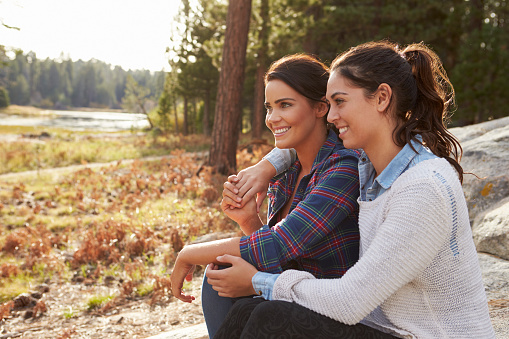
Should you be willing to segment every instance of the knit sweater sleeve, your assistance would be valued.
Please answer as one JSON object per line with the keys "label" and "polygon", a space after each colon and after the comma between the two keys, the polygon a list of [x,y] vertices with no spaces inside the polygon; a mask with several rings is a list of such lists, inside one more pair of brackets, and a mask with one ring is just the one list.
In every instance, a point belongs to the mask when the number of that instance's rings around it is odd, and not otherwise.
{"label": "knit sweater sleeve", "polygon": [[[450,230],[449,214],[450,204],[445,200],[443,189],[438,181],[428,176],[424,178],[418,176],[409,180],[399,180],[399,185],[394,184],[390,190],[372,202],[361,202],[361,213],[359,224],[361,231],[361,244],[365,240],[362,257],[341,279],[315,279],[310,273],[291,270],[282,273],[275,283],[272,298],[276,300],[292,301],[309,308],[314,311],[346,324],[357,324],[403,286],[415,279],[432,261],[446,241]],[[363,215],[362,208],[369,212]]]}

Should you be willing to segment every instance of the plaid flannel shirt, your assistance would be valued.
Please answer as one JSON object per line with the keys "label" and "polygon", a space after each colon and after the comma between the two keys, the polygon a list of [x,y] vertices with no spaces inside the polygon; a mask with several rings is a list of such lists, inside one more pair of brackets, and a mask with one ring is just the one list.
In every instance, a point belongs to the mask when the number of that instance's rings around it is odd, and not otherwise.
{"label": "plaid flannel shirt", "polygon": [[[242,237],[240,243],[241,256],[261,271],[278,274],[287,269],[296,269],[308,271],[318,278],[330,278],[342,276],[358,259],[359,251],[358,208],[359,187],[358,166],[359,152],[346,149],[332,130],[317,155],[310,173],[302,178],[299,187],[295,187],[301,166],[298,160],[286,171],[274,177],[270,183],[268,192],[269,202],[268,218],[270,222],[251,235]],[[285,218],[280,218],[280,211],[292,195],[293,189],[297,189],[289,213]]]}

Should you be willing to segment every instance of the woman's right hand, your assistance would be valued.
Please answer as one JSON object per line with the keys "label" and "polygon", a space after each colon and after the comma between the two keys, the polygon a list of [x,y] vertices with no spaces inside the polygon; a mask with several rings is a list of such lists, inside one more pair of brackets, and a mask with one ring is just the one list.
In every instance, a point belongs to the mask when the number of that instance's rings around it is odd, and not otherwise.
{"label": "woman's right hand", "polygon": [[245,235],[250,235],[255,232],[263,226],[263,224],[258,214],[257,209],[256,202],[254,198],[250,200],[241,208],[230,208],[229,204],[225,202],[225,198],[224,196],[221,203],[221,207],[223,211],[228,217],[234,221],[239,224]]}
{"label": "woman's right hand", "polygon": [[230,209],[237,208],[241,208],[256,195],[256,209],[258,213],[265,198],[269,183],[271,178],[276,175],[276,170],[269,161],[263,159],[258,163],[239,172],[236,176],[234,175],[228,177],[228,181],[224,183],[223,198],[226,204],[230,204]]}

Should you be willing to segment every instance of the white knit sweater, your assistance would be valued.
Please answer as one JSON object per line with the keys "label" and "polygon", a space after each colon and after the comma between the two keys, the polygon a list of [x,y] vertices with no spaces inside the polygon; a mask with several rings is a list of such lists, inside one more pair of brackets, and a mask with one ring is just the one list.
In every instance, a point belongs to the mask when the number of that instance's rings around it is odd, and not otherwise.
{"label": "white knit sweater", "polygon": [[341,279],[316,279],[307,272],[291,270],[286,271],[276,280],[272,296],[274,300],[292,301],[346,324],[363,323],[402,338],[495,338],[489,316],[486,297],[475,247],[472,238],[465,198],[455,170],[445,159],[434,159],[421,162],[403,173],[386,192],[371,202],[360,201],[359,225],[361,238],[360,259]]}

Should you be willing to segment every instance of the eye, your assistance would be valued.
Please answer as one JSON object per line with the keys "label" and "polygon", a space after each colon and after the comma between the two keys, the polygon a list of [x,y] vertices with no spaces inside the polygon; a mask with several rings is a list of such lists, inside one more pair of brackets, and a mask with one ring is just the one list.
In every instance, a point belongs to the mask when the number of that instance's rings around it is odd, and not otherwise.
{"label": "eye", "polygon": [[286,102],[282,102],[281,104],[281,108],[287,108],[292,106],[290,103]]}
{"label": "eye", "polygon": [[266,104],[265,106],[266,112],[267,114],[271,114],[273,110],[273,108],[269,105]]}
{"label": "eye", "polygon": [[340,98],[336,98],[332,100],[334,101],[333,102],[338,106],[344,102],[345,100]]}

